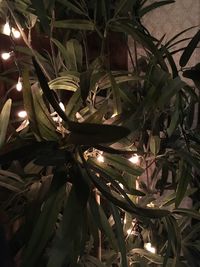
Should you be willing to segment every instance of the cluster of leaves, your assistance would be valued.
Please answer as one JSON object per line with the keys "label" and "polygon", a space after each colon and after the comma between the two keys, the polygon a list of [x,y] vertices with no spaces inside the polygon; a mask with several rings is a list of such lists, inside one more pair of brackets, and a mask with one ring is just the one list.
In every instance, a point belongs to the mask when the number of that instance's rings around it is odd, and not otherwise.
{"label": "cluster of leaves", "polygon": [[[0,186],[4,188],[6,197],[0,205],[9,216],[14,229],[10,245],[14,257],[20,259],[22,267],[96,266],[197,266],[196,259],[200,255],[199,238],[199,206],[198,191],[200,163],[198,120],[195,124],[195,106],[199,101],[198,92],[181,80],[181,71],[187,64],[200,39],[198,32],[185,49],[180,60],[180,70],[173,61],[174,46],[183,40],[176,41],[185,31],[163,44],[163,38],[158,40],[151,36],[141,22],[142,16],[154,9],[175,1],[158,1],[149,5],[148,0],[94,1],[38,1],[18,0],[1,2],[2,11],[7,10],[11,20],[18,28],[27,47],[15,47],[16,51],[32,57],[32,63],[20,62],[23,81],[23,102],[27,115],[27,120],[6,136],[11,107],[11,100],[7,100],[2,109],[0,116],[1,127],[0,132]],[[134,71],[113,71],[110,66],[108,42],[114,31],[126,37],[130,36],[138,44],[144,46],[144,56],[133,62]],[[45,32],[49,39],[51,51],[42,55],[32,48],[30,37],[34,28]],[[89,57],[88,35],[98,36],[100,49],[94,58]],[[144,243],[152,242],[158,251],[156,255],[144,249]],[[190,196],[194,204],[188,208],[180,208],[183,199]],[[136,153],[140,156],[140,166],[130,162],[129,158]],[[197,82],[196,68],[192,68],[192,74],[185,71],[185,76],[190,77]],[[98,156],[103,153],[104,162],[98,161]],[[28,25],[28,35],[21,29]],[[64,103],[64,109],[59,105],[60,100]],[[140,190],[136,187],[138,180]]]}

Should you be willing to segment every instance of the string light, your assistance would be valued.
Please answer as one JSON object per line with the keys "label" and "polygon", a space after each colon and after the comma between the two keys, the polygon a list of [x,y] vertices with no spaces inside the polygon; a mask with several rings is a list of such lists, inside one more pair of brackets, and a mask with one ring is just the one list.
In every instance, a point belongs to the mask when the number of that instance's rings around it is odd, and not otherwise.
{"label": "string light", "polygon": [[26,118],[27,116],[27,112],[23,110],[19,112],[18,113],[18,117],[21,118]]}
{"label": "string light", "polygon": [[21,91],[23,86],[22,85],[21,79],[20,76],[16,85],[16,90],[20,92]]}
{"label": "string light", "polygon": [[10,28],[10,26],[8,22],[6,22],[3,28],[3,34],[10,36],[12,30],[13,37],[17,39],[21,37],[21,35],[19,31],[14,28]]}
{"label": "string light", "polygon": [[3,28],[3,34],[8,35],[10,35],[11,32],[9,23],[7,22],[6,22]]}
{"label": "string light", "polygon": [[119,185],[123,190],[124,188],[124,187],[122,183],[119,183]]}
{"label": "string light", "polygon": [[132,229],[131,228],[127,230],[127,234],[130,235],[132,233]]}
{"label": "string light", "polygon": [[65,111],[65,107],[63,103],[61,102],[60,101],[59,105],[62,110]]}
{"label": "string light", "polygon": [[11,53],[9,52],[4,52],[1,54],[1,58],[6,61],[7,60],[11,57]]}
{"label": "string light", "polygon": [[102,163],[106,160],[104,158],[102,155],[98,155],[97,160]]}
{"label": "string light", "polygon": [[130,159],[129,157],[129,161],[134,164],[138,164],[140,160],[140,157],[136,154],[134,154]]}
{"label": "string light", "polygon": [[14,37],[14,38],[19,39],[21,36],[20,32],[17,30],[13,28],[12,29],[12,33]]}
{"label": "string light", "polygon": [[145,249],[150,252],[154,254],[156,253],[156,248],[151,246],[153,245],[150,243],[145,243],[144,246]]}
{"label": "string light", "polygon": [[147,208],[148,207],[152,208],[155,207],[154,203],[152,202],[151,202],[147,204]]}
{"label": "string light", "polygon": [[119,114],[115,113],[110,117],[113,118]]}

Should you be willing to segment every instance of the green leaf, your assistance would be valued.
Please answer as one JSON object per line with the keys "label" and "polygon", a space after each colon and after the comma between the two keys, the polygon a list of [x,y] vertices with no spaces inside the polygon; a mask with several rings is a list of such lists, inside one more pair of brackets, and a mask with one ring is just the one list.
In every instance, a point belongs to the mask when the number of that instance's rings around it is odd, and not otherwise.
{"label": "green leaf", "polygon": [[90,79],[92,71],[93,70],[88,70],[86,71],[81,73],[80,78],[80,85],[81,95],[83,102],[85,102],[88,96],[90,89]]}
{"label": "green leaf", "polygon": [[117,155],[112,155],[105,153],[104,152],[104,156],[107,163],[112,165],[114,167],[120,170],[126,171],[126,172],[136,176],[140,176],[143,172],[144,171],[141,167],[137,166],[132,163],[127,159],[121,156]]}
{"label": "green leaf", "polygon": [[72,166],[69,171],[69,174],[73,181],[73,184],[68,197],[64,210],[63,218],[61,226],[59,229],[50,254],[49,261],[47,267],[61,267],[64,265],[68,266],[68,265],[72,266],[77,262],[80,255],[84,251],[87,233],[86,220],[86,207],[89,195],[89,188],[85,180],[78,163],[74,162]]}
{"label": "green leaf", "polygon": [[89,202],[91,211],[92,216],[93,215],[95,223],[96,223],[101,230],[102,231],[103,231],[108,238],[112,247],[115,251],[118,251],[117,241],[115,237],[114,233],[111,226],[110,225],[105,213],[101,206],[102,205],[97,204],[97,203],[93,197],[91,197]]}
{"label": "green leaf", "polygon": [[48,198],[43,205],[43,207],[28,243],[27,247],[24,252],[25,253],[23,258],[22,267],[35,267],[39,261],[42,253],[47,243],[51,237],[57,220],[58,215],[60,211],[63,201],[65,193],[65,185],[63,185],[63,179],[65,179],[66,174],[62,172],[57,172],[54,176],[53,182],[51,188],[51,193]]}
{"label": "green leaf", "polygon": [[165,104],[169,103],[170,99],[185,86],[185,83],[179,78],[181,77],[175,77],[177,78],[168,81],[166,85],[162,88],[162,91],[159,98],[157,102],[157,104],[159,107],[163,107]]}
{"label": "green leaf", "polygon": [[79,87],[70,99],[67,104],[65,108],[66,115],[67,115],[70,120],[75,120],[75,116],[76,112],[78,112],[79,111],[81,106],[82,106],[82,99],[80,93],[80,89]]}
{"label": "green leaf", "polygon": [[173,46],[174,44],[171,43],[178,38],[180,36],[190,30],[195,28],[196,27],[198,26],[193,26],[188,28],[187,28],[184,30],[180,32],[171,38],[165,45],[165,48],[166,46],[169,50],[169,47]]}
{"label": "green leaf", "polygon": [[179,63],[181,67],[184,67],[188,62],[197,46],[200,40],[200,30],[199,30],[192,39],[189,43],[185,50],[184,51],[180,59]]}
{"label": "green leaf", "polygon": [[163,257],[159,256],[161,255],[150,253],[152,252],[149,252],[146,250],[139,248],[135,248],[131,250],[131,254],[138,254],[142,257],[144,257],[154,263],[159,264],[159,265],[163,263]]}
{"label": "green leaf", "polygon": [[121,139],[129,134],[129,130],[127,128],[119,126],[100,124],[84,123],[78,123],[70,121],[69,124],[69,128],[71,131],[70,135],[67,137],[67,141],[72,144],[93,145],[101,143],[107,143],[114,142]]}
{"label": "green leaf", "polygon": [[171,119],[169,127],[167,129],[167,133],[170,138],[176,129],[179,121],[179,102],[177,97],[175,104],[175,110],[173,112],[171,116]]}
{"label": "green leaf", "polygon": [[26,69],[22,72],[23,82],[23,95],[24,107],[27,113],[27,117],[29,121],[31,129],[36,137],[37,140],[41,142],[42,138],[38,125],[37,117],[36,116],[36,112],[33,99],[31,87],[29,80],[29,74],[28,69]]}
{"label": "green leaf", "polygon": [[48,84],[49,84],[50,89],[55,90],[66,90],[76,92],[79,87],[79,78],[78,78],[74,75],[69,75],[62,76],[50,81]]}
{"label": "green leaf", "polygon": [[186,164],[185,165],[182,159],[179,163],[178,174],[177,173],[178,179],[178,184],[176,194],[175,207],[177,208],[180,204],[184,197],[187,190],[188,185],[191,178],[191,167]]}
{"label": "green leaf", "polygon": [[112,88],[113,94],[113,102],[114,110],[114,114],[119,115],[117,114],[121,114],[122,110],[120,95],[120,89],[118,85],[115,80],[115,79],[111,73],[109,73],[109,76]]}
{"label": "green leaf", "polygon": [[111,23],[110,22],[110,27],[113,31],[117,31],[126,33],[129,35],[131,35],[131,37],[149,50],[155,57],[160,65],[163,69],[163,70],[168,71],[167,65],[166,64],[161,53],[154,43],[152,39],[148,36],[142,32],[136,27],[136,29],[134,26],[124,22],[123,23],[119,21],[115,21]]}
{"label": "green leaf", "polygon": [[68,66],[68,54],[66,49],[62,43],[56,39],[52,38],[51,37],[52,42],[57,46],[59,50],[62,55],[65,62],[66,66]]}
{"label": "green leaf", "polygon": [[123,12],[124,7],[128,4],[126,3],[130,3],[130,0],[120,0],[116,5],[114,15],[115,18],[122,10]]}
{"label": "green leaf", "polygon": [[123,226],[121,220],[120,213],[119,215],[119,210],[112,204],[111,203],[111,208],[112,212],[116,227],[117,235],[118,238],[117,239],[122,260],[121,265],[121,266],[126,267],[128,267],[126,251],[126,247],[124,235],[123,230]]}
{"label": "green leaf", "polygon": [[128,193],[137,196],[144,196],[144,193],[129,186],[128,183],[124,177],[118,171],[113,168],[108,166],[108,164],[100,162],[92,158],[91,158],[87,161],[91,168],[100,173],[101,176],[107,178],[111,183],[111,185],[113,181],[117,181],[123,185],[127,189]]}
{"label": "green leaf", "polygon": [[11,99],[8,99],[4,105],[1,111],[0,116],[0,150],[4,144],[6,138],[7,128],[9,123],[10,113],[11,109],[12,101]]}
{"label": "green leaf", "polygon": [[31,2],[36,11],[36,15],[37,15],[40,21],[40,23],[43,29],[43,31],[47,33],[48,35],[50,31],[49,21],[48,18],[44,4],[43,0],[32,0]]}
{"label": "green leaf", "polygon": [[107,112],[108,108],[108,101],[106,101],[99,107],[101,108],[99,108],[84,121],[87,123],[98,123],[102,122],[102,120],[104,116]]}
{"label": "green leaf", "polygon": [[95,30],[95,26],[94,23],[88,20],[79,19],[69,20],[71,19],[67,20],[55,21],[54,26],[56,28],[63,28],[72,29],[76,30],[93,31]]}
{"label": "green leaf", "polygon": [[200,212],[199,212],[195,210],[182,208],[177,208],[179,209],[175,209],[174,208],[173,213],[183,215],[181,216],[186,216],[194,218],[198,220],[200,220]]}
{"label": "green leaf", "polygon": [[85,11],[82,9],[81,8],[79,4],[79,7],[76,5],[67,0],[58,0],[58,2],[67,7],[67,8],[80,15],[85,15]]}
{"label": "green leaf", "polygon": [[153,154],[156,155],[159,153],[160,147],[160,143],[161,141],[159,136],[157,136],[151,135],[150,138],[150,149]]}
{"label": "green leaf", "polygon": [[83,54],[82,53],[82,47],[78,41],[79,40],[74,39],[70,39],[72,40],[67,41],[66,48],[67,56],[68,60],[67,65],[69,69],[69,70],[74,71],[81,71],[82,65]]}
{"label": "green leaf", "polygon": [[59,104],[52,91],[49,87],[48,83],[45,76],[42,71],[40,67],[34,58],[32,59],[34,67],[36,71],[36,72],[39,82],[44,94],[49,102],[58,114],[64,121],[68,122],[68,119],[65,113],[61,108],[59,105]]}

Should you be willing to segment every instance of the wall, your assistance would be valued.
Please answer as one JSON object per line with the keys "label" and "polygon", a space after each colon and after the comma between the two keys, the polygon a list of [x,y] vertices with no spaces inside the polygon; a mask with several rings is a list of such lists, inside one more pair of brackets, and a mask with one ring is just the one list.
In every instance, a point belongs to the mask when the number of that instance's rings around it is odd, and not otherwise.
{"label": "wall", "polygon": [[[184,38],[193,36],[198,30],[200,26],[200,4],[200,0],[176,0],[176,2],[159,8],[149,13],[144,16],[143,22],[146,27],[152,35],[159,39],[165,34],[166,34],[164,41],[168,40],[176,34],[180,32],[189,27],[198,25],[198,27],[182,35],[181,39]],[[198,62],[200,62],[200,48],[194,54],[189,63],[190,66],[194,65]],[[181,53],[179,53],[175,56],[175,60],[178,61],[180,57]],[[155,2],[155,0],[148,0],[148,4]],[[173,50],[177,49],[181,46],[177,45]],[[185,45],[186,44],[190,41],[186,41]],[[130,40],[131,46],[132,48],[132,43]],[[183,46],[184,42],[182,45]]]}

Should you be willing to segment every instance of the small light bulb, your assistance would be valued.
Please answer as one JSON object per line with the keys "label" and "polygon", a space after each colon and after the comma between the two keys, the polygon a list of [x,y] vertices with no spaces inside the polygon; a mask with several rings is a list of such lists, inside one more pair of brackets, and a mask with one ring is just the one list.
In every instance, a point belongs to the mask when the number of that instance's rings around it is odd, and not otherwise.
{"label": "small light bulb", "polygon": [[21,36],[20,32],[17,30],[13,28],[12,29],[12,33],[14,37],[14,38],[19,39]]}
{"label": "small light bulb", "polygon": [[144,246],[145,249],[150,252],[154,254],[156,253],[156,248],[154,247],[152,247],[151,243],[145,243]]}
{"label": "small light bulb", "polygon": [[124,188],[124,187],[122,183],[119,183],[119,185],[123,190]]}
{"label": "small light bulb", "polygon": [[110,117],[113,118],[119,114],[115,113]]}
{"label": "small light bulb", "polygon": [[127,232],[128,236],[129,235],[132,233],[132,229],[128,229]]}
{"label": "small light bulb", "polygon": [[11,31],[10,26],[8,22],[6,22],[3,28],[3,34],[8,35],[10,35]]}
{"label": "small light bulb", "polygon": [[26,118],[27,116],[27,112],[23,110],[23,111],[18,112],[18,117],[21,118]]}
{"label": "small light bulb", "polygon": [[59,105],[62,110],[65,111],[65,107],[63,103],[61,102],[60,101]]}
{"label": "small light bulb", "polygon": [[19,80],[21,79],[19,79],[16,85],[16,90],[20,92],[22,89],[22,82]]}
{"label": "small light bulb", "polygon": [[138,164],[140,159],[138,155],[136,154],[134,154],[130,159],[129,157],[129,161],[134,164]]}
{"label": "small light bulb", "polygon": [[98,155],[97,160],[102,163],[106,160],[104,158],[102,155]]}
{"label": "small light bulb", "polygon": [[152,208],[155,207],[154,203],[152,202],[151,202],[147,204],[147,208],[148,207]]}
{"label": "small light bulb", "polygon": [[4,60],[8,60],[10,57],[11,56],[9,52],[5,52],[1,54],[2,59]]}

